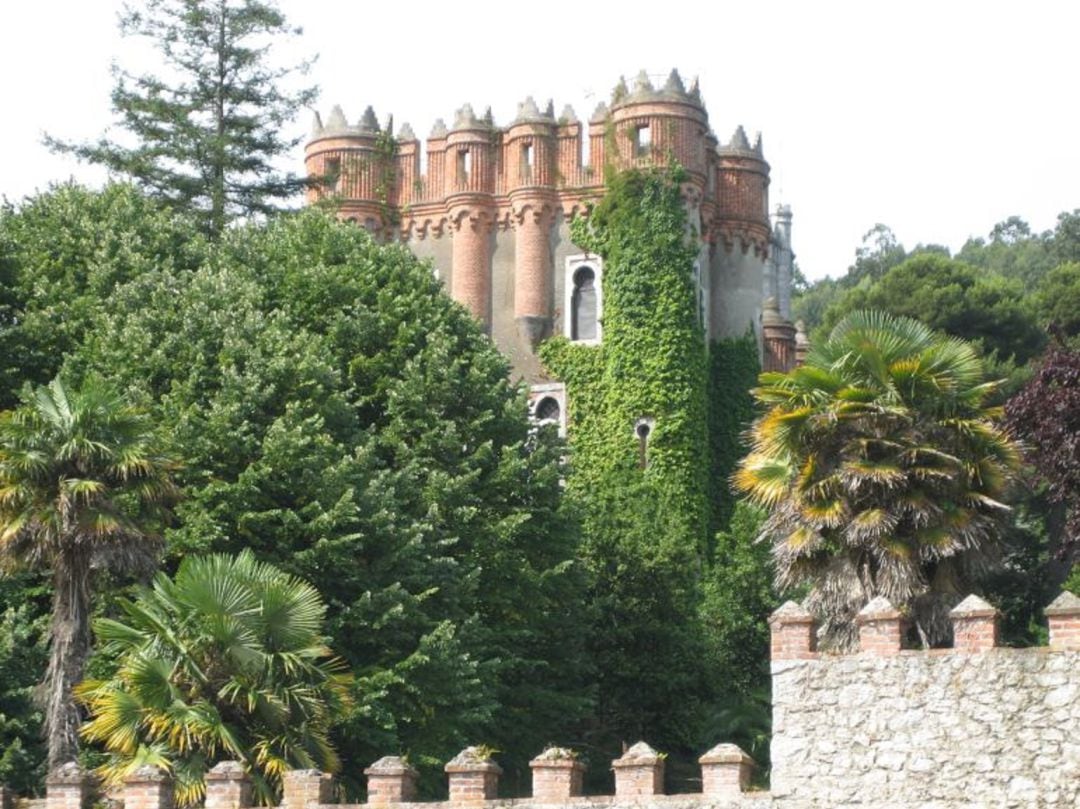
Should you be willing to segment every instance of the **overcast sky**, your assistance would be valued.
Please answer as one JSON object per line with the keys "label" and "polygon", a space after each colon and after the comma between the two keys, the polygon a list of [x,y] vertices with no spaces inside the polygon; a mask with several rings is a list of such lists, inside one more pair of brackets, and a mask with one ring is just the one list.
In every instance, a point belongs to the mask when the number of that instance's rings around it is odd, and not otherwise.
{"label": "overcast sky", "polygon": [[[985,235],[996,222],[1017,213],[1039,230],[1052,227],[1058,212],[1080,207],[1080,105],[1077,101],[1080,2],[751,2],[563,2],[467,3],[280,0],[291,21],[306,30],[290,54],[319,54],[311,77],[321,88],[320,110],[340,102],[351,122],[371,103],[382,120],[389,112],[425,138],[437,116],[448,120],[463,102],[492,107],[498,124],[511,120],[525,95],[571,104],[584,119],[623,74],[631,77],[643,68],[660,79],[675,65],[687,79],[698,75],[713,128],[725,142],[737,123],[761,132],[772,171],[771,201],[794,207],[794,244],[800,265],[810,278],[843,273],[864,233],[878,221],[889,225],[907,246],[930,241],[957,249],[970,235]],[[109,125],[110,64],[114,59],[131,70],[154,69],[150,55],[120,38],[115,25],[119,0],[0,1],[0,194],[14,200],[67,176],[100,183],[101,173],[48,153],[39,143],[43,132],[74,139],[95,137]],[[308,132],[311,114],[303,110],[295,123],[295,135]]]}

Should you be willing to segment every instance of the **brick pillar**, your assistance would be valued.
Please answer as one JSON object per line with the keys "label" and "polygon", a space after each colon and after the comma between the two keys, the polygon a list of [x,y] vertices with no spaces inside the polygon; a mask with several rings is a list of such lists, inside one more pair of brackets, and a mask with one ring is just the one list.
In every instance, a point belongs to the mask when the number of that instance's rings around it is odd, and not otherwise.
{"label": "brick pillar", "polygon": [[877,596],[864,606],[856,618],[859,629],[859,646],[862,653],[879,656],[895,655],[900,651],[903,627],[902,615],[885,596]]}
{"label": "brick pillar", "polygon": [[286,771],[283,777],[283,794],[279,809],[304,809],[311,806],[331,803],[333,782],[332,777],[316,769]]}
{"label": "brick pillar", "polygon": [[76,762],[68,762],[54,769],[46,778],[46,809],[82,809],[87,805],[90,792],[91,780],[90,776],[82,770]]}
{"label": "brick pillar", "polygon": [[735,744],[718,744],[698,759],[701,766],[703,787],[702,792],[704,797],[735,797],[748,788],[754,765],[753,759]]}
{"label": "brick pillar", "polygon": [[16,795],[13,790],[5,785],[0,784],[0,809],[13,809]]}
{"label": "brick pillar", "polygon": [[491,236],[493,225],[493,215],[484,207],[475,205],[468,207],[457,207],[451,211],[452,249],[451,295],[454,300],[462,304],[483,324],[490,327],[491,291]]}
{"label": "brick pillar", "polygon": [[547,802],[560,802],[583,794],[583,776],[585,767],[572,751],[562,748],[550,747],[529,763],[532,770],[532,797],[534,801]]}
{"label": "brick pillar", "polygon": [[982,599],[972,594],[950,611],[953,629],[953,648],[959,651],[977,652],[995,648],[998,641],[1000,613],[991,605]]}
{"label": "brick pillar", "polygon": [[497,798],[499,776],[503,770],[479,747],[468,747],[462,751],[443,767],[449,778],[449,801],[454,802],[473,802]]}
{"label": "brick pillar", "polygon": [[769,621],[771,633],[771,660],[805,659],[815,657],[814,619],[806,609],[794,601],[787,601],[770,616]]}
{"label": "brick pillar", "polygon": [[543,198],[531,195],[524,198],[514,197],[515,252],[514,311],[519,334],[533,350],[551,333],[551,307],[554,270],[550,252],[550,235],[554,219],[552,205]]}
{"label": "brick pillar", "polygon": [[642,741],[634,745],[619,758],[611,762],[615,772],[616,792],[616,799],[625,797],[661,795],[665,793],[663,787],[665,759],[646,743]]}
{"label": "brick pillar", "polygon": [[123,791],[124,809],[171,809],[173,801],[172,779],[165,770],[153,765],[143,765],[125,777]]}
{"label": "brick pillar", "polygon": [[206,788],[205,809],[243,809],[252,805],[251,783],[247,773],[242,764],[237,761],[223,761],[214,766],[206,775]]}
{"label": "brick pillar", "polygon": [[1048,619],[1050,642],[1051,648],[1068,649],[1080,649],[1080,598],[1071,592],[1065,591],[1060,594],[1044,611]]}
{"label": "brick pillar", "polygon": [[368,803],[374,805],[383,805],[392,803],[409,802],[415,800],[418,772],[401,757],[386,756],[381,758],[364,770],[367,780]]}

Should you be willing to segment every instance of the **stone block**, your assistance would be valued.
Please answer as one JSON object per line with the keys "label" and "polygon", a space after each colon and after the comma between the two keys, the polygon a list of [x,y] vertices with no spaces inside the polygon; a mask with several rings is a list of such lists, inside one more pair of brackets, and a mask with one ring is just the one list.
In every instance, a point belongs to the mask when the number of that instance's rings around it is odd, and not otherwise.
{"label": "stone block", "polygon": [[90,776],[75,762],[68,762],[59,766],[49,773],[46,779],[46,796],[45,805],[46,809],[84,809],[88,802],[92,784]]}
{"label": "stone block", "polygon": [[449,798],[451,802],[467,803],[495,799],[498,793],[498,780],[502,770],[481,747],[470,746],[466,748],[445,765],[444,769],[449,778]]}
{"label": "stone block", "polygon": [[214,766],[206,775],[206,788],[205,809],[243,809],[252,805],[251,782],[248,774],[241,763],[237,761],[223,761]]}
{"label": "stone block", "polygon": [[283,795],[279,809],[303,809],[310,806],[330,803],[332,799],[333,787],[333,781],[331,776],[315,769],[304,769],[285,772],[283,779]]}
{"label": "stone block", "polygon": [[950,612],[953,628],[954,641],[953,646],[957,651],[968,652],[980,652],[997,647],[1000,614],[994,607],[979,597],[972,594],[966,598]]}
{"label": "stone block", "polygon": [[384,756],[363,771],[367,777],[368,803],[374,805],[381,805],[411,801],[415,800],[418,772],[405,759],[395,756]]}
{"label": "stone block", "polygon": [[776,660],[804,659],[814,657],[814,618],[805,608],[793,601],[788,601],[775,611],[769,618],[771,637],[771,659]]}
{"label": "stone block", "polygon": [[612,766],[615,772],[616,798],[662,795],[664,791],[663,787],[665,763],[665,758],[642,740],[630,748],[620,758],[613,761]]}
{"label": "stone block", "polygon": [[1066,591],[1060,594],[1045,610],[1049,625],[1050,647],[1058,649],[1076,650],[1080,649],[1080,597],[1070,592]]}
{"label": "stone block", "polygon": [[900,652],[903,629],[903,616],[886,597],[878,596],[865,605],[856,618],[859,630],[860,653],[875,656],[891,656]]}
{"label": "stone block", "polygon": [[698,759],[702,773],[703,795],[707,797],[736,797],[748,788],[754,765],[753,759],[735,744],[718,744]]}
{"label": "stone block", "polygon": [[529,762],[532,772],[532,799],[541,802],[560,802],[568,798],[583,795],[583,778],[585,767],[572,751],[562,748],[551,747]]}

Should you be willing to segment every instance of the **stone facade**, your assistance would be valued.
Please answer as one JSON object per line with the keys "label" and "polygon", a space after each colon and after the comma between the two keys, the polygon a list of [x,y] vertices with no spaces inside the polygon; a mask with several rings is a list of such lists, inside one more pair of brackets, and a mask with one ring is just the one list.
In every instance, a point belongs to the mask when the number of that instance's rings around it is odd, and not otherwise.
{"label": "stone facade", "polygon": [[[820,655],[813,650],[812,617],[800,606],[789,601],[772,617],[773,736],[770,792],[749,788],[754,762],[735,745],[719,744],[701,757],[701,794],[663,795],[664,756],[640,741],[611,763],[616,782],[615,796],[581,796],[583,764],[571,750],[551,747],[532,761],[532,798],[498,798],[500,769],[483,748],[468,748],[446,764],[450,801],[414,804],[416,771],[401,758],[385,757],[368,768],[369,803],[362,806],[412,806],[418,809],[498,809],[633,807],[637,809],[972,809],[1074,809],[1080,805],[1080,644],[1075,633],[1080,623],[1080,599],[1065,593],[1048,608],[1050,647],[1017,649],[995,647],[997,610],[972,595],[951,612],[959,644],[951,649],[912,651],[901,649],[903,615],[884,599],[875,599],[859,614],[860,651],[849,655]],[[330,809],[332,789],[329,777],[313,769],[286,773],[282,809]],[[206,809],[241,809],[249,805],[251,793],[239,764],[217,764],[207,782]],[[144,766],[126,780],[123,798],[126,809],[169,809],[171,791],[165,774]],[[46,809],[81,809],[89,794],[87,776],[72,763],[49,777]]]}
{"label": "stone facade", "polygon": [[[691,228],[702,240],[696,275],[701,318],[709,337],[740,336],[752,325],[761,332],[762,304],[768,297],[776,301],[777,317],[788,318],[794,255],[791,248],[791,210],[779,207],[774,227],[769,218],[769,171],[759,135],[751,144],[741,126],[723,146],[712,132],[696,80],[688,90],[675,70],[661,87],[655,88],[643,72],[630,88],[621,80],[609,105],[600,104],[586,123],[568,106],[556,117],[552,102],[542,109],[530,98],[523,102],[510,125],[497,128],[489,111],[479,117],[468,104],[458,111],[450,128],[438,120],[423,148],[407,124],[395,136],[382,130],[371,107],[352,125],[336,106],[325,122],[317,115],[306,153],[306,173],[319,180],[310,191],[310,202],[332,197],[341,216],[388,239],[404,242],[419,257],[430,259],[449,293],[480,319],[519,375],[532,384],[550,383],[535,353],[539,343],[549,335],[570,334],[574,262],[589,258],[570,238],[569,220],[603,195],[605,169],[657,166],[676,161],[688,172],[684,190]],[[794,345],[784,354],[789,364],[794,361]]]}

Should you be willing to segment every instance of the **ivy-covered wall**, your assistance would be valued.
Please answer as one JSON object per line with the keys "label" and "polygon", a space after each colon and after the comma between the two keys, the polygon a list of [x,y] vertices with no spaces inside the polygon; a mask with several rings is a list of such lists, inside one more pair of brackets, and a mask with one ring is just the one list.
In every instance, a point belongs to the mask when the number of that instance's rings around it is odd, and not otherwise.
{"label": "ivy-covered wall", "polygon": [[[589,654],[598,671],[596,720],[591,738],[597,749],[645,733],[652,742],[673,750],[699,748],[709,731],[709,718],[731,674],[712,670],[708,661],[726,660],[702,617],[706,590],[713,579],[714,536],[728,526],[734,506],[727,480],[741,454],[740,436],[753,412],[749,392],[758,372],[758,346],[753,331],[738,339],[714,342],[707,351],[692,270],[699,246],[690,229],[681,192],[682,171],[675,169],[624,172],[607,178],[607,192],[588,215],[571,224],[574,243],[603,258],[602,339],[599,345],[581,345],[557,337],[541,346],[541,357],[551,373],[567,385],[571,471],[566,483],[568,499],[579,512],[583,527],[583,555],[590,582]],[[644,449],[635,428],[643,421],[650,427]],[[754,662],[744,679],[755,680],[761,668]]]}

